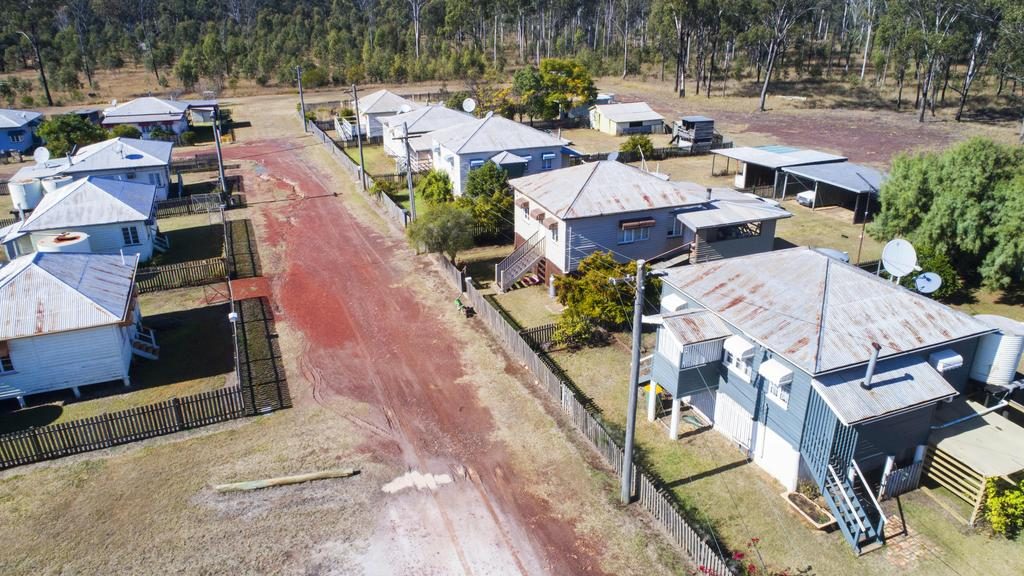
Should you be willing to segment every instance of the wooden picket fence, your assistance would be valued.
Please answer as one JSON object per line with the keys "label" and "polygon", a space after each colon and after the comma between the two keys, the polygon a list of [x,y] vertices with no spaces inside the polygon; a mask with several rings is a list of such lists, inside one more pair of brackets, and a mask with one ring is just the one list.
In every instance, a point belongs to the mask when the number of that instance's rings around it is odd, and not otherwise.
{"label": "wooden picket fence", "polygon": [[220,193],[212,193],[210,194],[201,194],[165,200],[156,202],[156,214],[157,218],[197,214],[203,214],[219,210],[223,203]]}
{"label": "wooden picket fence", "polygon": [[226,281],[227,275],[227,270],[224,258],[218,257],[202,260],[197,260],[176,264],[150,267],[139,269],[136,275],[136,282],[139,292],[143,293],[187,287],[199,286]]}
{"label": "wooden picket fence", "polygon": [[557,324],[547,324],[532,328],[520,330],[520,335],[529,342],[536,349],[548,344],[552,341]]}
{"label": "wooden picket fence", "polygon": [[[623,451],[619,435],[612,433],[604,423],[599,410],[547,356],[537,352],[532,338],[508,322],[504,317],[474,286],[471,277],[464,280],[468,305],[473,306],[478,316],[502,345],[507,354],[527,367],[565,416],[601,455],[618,477],[622,477]],[[650,513],[672,541],[708,576],[723,576],[735,574],[732,567],[715,540],[690,524],[671,490],[641,463],[633,461],[633,484],[637,502]]]}

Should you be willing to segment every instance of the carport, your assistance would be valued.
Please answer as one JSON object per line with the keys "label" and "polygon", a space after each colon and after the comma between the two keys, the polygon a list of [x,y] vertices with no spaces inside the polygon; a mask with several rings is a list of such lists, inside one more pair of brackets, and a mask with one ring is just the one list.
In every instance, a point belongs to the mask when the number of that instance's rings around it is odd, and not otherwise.
{"label": "carport", "polygon": [[869,217],[873,208],[878,206],[877,198],[879,189],[886,178],[885,174],[867,166],[847,162],[783,167],[782,200],[788,192],[794,192],[790,187],[791,182],[795,185],[795,193],[806,191],[814,191],[816,195],[811,209],[821,206],[842,206],[853,210],[853,223],[861,223]]}
{"label": "carport", "polygon": [[847,158],[815,150],[809,150],[777,145],[713,149],[712,174],[715,175],[715,158],[722,155],[726,160],[725,174],[729,172],[729,159],[736,160],[738,166],[734,183],[735,188],[741,190],[752,190],[759,195],[773,198],[785,192],[782,187],[781,169],[787,167],[844,162]]}

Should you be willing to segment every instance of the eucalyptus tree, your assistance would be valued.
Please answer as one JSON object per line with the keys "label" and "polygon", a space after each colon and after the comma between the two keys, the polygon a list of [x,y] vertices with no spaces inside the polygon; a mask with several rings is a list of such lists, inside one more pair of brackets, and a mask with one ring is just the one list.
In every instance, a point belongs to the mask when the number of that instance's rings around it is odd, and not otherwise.
{"label": "eucalyptus tree", "polygon": [[759,105],[759,111],[765,111],[765,104],[773,71],[781,50],[785,45],[794,26],[806,15],[812,11],[816,4],[815,0],[762,0],[760,8],[762,24],[768,33],[768,43],[764,66],[766,71],[760,94]]}

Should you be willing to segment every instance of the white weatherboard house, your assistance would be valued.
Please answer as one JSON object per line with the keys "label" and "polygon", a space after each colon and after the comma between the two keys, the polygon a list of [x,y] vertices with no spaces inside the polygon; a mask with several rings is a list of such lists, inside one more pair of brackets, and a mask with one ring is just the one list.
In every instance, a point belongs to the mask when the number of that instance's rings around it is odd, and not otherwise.
{"label": "white weatherboard house", "polygon": [[119,105],[115,105],[104,110],[102,124],[106,128],[111,129],[119,125],[128,125],[133,126],[140,130],[143,138],[150,138],[153,131],[159,129],[177,136],[189,129],[187,115],[189,103],[163,99],[155,97],[141,97]]}
{"label": "white weatherboard house", "polygon": [[590,109],[591,128],[613,135],[645,134],[660,133],[664,132],[665,119],[647,104],[642,102],[635,103],[609,104],[594,105]]}
{"label": "white weatherboard house", "polygon": [[369,137],[382,137],[384,128],[381,119],[420,108],[421,105],[387,90],[383,89],[358,99],[359,124],[363,135]]}
{"label": "white weatherboard house", "polygon": [[[461,196],[470,172],[497,156],[496,162],[507,161],[510,175],[523,175],[560,169],[564,165],[563,150],[566,142],[552,135],[503,117],[489,113],[486,117],[429,133],[432,143],[433,168],[447,172],[452,182],[454,195]],[[505,169],[506,164],[498,164]]]}
{"label": "white weatherboard house", "polygon": [[791,213],[733,191],[707,188],[692,183],[668,181],[635,167],[613,161],[600,161],[511,180],[514,196],[515,252],[496,266],[498,287],[504,291],[531,270],[545,277],[575,271],[582,259],[597,251],[611,252],[619,260],[682,257],[691,261],[734,256],[772,250],[776,220],[789,217]]}
{"label": "white weatherboard house", "polygon": [[[884,540],[884,515],[875,499],[893,471],[921,464],[943,402],[979,390],[980,384],[970,382],[976,370],[993,364],[981,346],[996,330],[987,323],[809,248],[795,248],[674,268],[663,278],[660,323],[650,376],[643,380],[657,384],[672,400],[670,437],[676,437],[682,402],[791,491],[801,478],[812,480],[820,490],[845,537],[856,550]],[[1020,344],[1006,360],[1013,373],[1020,357]]]}
{"label": "white weatherboard house", "polygon": [[136,255],[144,262],[153,258],[155,239],[158,234],[155,216],[155,186],[148,184],[95,177],[90,177],[77,180],[45,195],[33,211],[23,220],[11,225],[0,239],[10,259],[36,251],[67,251],[93,253],[120,253]]}
{"label": "white weatherboard house", "polygon": [[80,178],[94,176],[151,184],[155,187],[157,201],[166,200],[168,196],[171,158],[173,146],[172,142],[119,138],[108,140],[83,147],[71,158],[52,158],[44,163],[26,166],[19,170],[12,179],[12,184],[21,183],[38,185],[40,180],[44,185],[47,179],[63,177]]}
{"label": "white weatherboard house", "polygon": [[142,319],[134,292],[137,259],[131,256],[82,254],[37,253],[19,258],[0,268],[0,398],[17,398],[24,406],[24,397],[31,394],[67,389],[77,390],[82,386],[112,381],[130,384],[129,370],[133,354],[152,359],[159,353],[151,332],[140,324]]}
{"label": "white weatherboard house", "polygon": [[383,142],[386,153],[397,158],[398,162],[403,166],[406,155],[403,124],[408,128],[410,153],[415,168],[429,168],[431,163],[432,140],[427,134],[433,131],[454,126],[475,120],[472,115],[459,111],[453,110],[441,105],[432,105],[416,109],[411,111],[380,119],[383,129]]}

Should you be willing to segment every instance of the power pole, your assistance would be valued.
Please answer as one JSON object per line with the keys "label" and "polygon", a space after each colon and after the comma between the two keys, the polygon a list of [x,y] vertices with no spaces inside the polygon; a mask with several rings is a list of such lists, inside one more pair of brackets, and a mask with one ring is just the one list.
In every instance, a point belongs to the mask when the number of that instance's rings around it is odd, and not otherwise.
{"label": "power pole", "polygon": [[411,160],[411,154],[409,140],[410,137],[408,131],[407,123],[403,121],[403,138],[405,146],[408,194],[410,203],[410,220],[416,221],[416,208],[414,192],[412,167]]}
{"label": "power pole", "polygon": [[302,118],[304,134],[308,132],[307,126],[306,111],[304,100],[303,89],[301,79],[302,69],[301,65],[296,67],[298,88],[300,100],[300,107]]}
{"label": "power pole", "polygon": [[[633,478],[633,454],[637,404],[638,400],[640,351],[645,277],[644,268],[645,262],[642,258],[637,261],[637,272],[634,280],[635,290],[632,344],[632,356],[628,405],[626,435],[622,469],[620,499],[623,504],[629,504],[632,496]],[[623,282],[629,282],[627,277],[622,279],[612,279],[612,283]]]}
{"label": "power pole", "polygon": [[352,84],[352,93],[355,115],[355,127],[360,161],[359,165],[361,186],[364,193],[367,192],[365,173],[365,164],[361,136],[361,127],[359,115],[359,109],[356,84]]}
{"label": "power pole", "polygon": [[220,122],[219,105],[214,104],[213,109],[213,127],[217,158],[218,162],[218,170],[220,187],[223,194],[227,194],[227,190],[224,170],[224,166],[221,147],[221,139]]}

